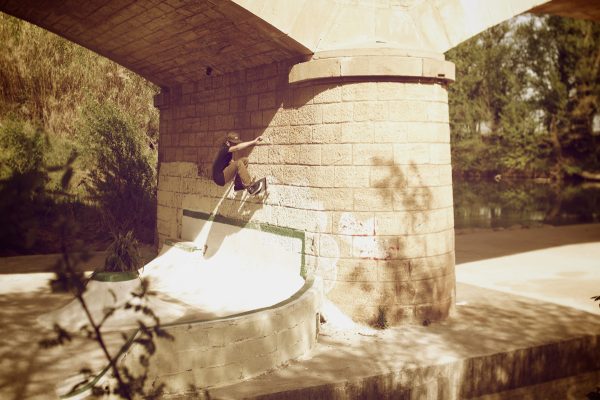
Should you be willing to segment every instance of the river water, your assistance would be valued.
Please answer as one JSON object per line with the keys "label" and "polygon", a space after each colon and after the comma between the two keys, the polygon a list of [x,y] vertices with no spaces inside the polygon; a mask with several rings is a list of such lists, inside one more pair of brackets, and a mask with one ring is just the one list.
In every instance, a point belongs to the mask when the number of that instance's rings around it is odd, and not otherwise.
{"label": "river water", "polygon": [[532,227],[545,224],[558,225],[600,222],[600,184],[565,184],[561,187],[543,183],[536,183],[530,180],[499,181],[472,181],[455,179],[453,183],[455,229],[482,228],[509,228],[519,225],[525,227]]}

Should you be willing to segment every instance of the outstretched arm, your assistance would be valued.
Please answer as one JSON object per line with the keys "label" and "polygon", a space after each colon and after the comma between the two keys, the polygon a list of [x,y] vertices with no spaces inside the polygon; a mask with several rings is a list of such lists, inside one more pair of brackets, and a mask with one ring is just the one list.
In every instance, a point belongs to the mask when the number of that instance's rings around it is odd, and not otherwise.
{"label": "outstretched arm", "polygon": [[243,150],[251,146],[253,146],[261,142],[263,142],[263,140],[262,136],[258,136],[253,140],[245,142],[237,143],[239,144],[230,147],[229,150],[230,153]]}

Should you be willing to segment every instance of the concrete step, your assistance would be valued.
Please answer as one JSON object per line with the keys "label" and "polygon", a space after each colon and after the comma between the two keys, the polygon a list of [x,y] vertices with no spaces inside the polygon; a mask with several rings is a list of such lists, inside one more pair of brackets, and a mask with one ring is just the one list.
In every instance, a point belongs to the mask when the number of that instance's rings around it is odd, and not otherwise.
{"label": "concrete step", "polygon": [[[596,388],[600,367],[600,318],[596,315],[561,305],[459,283],[457,287],[458,301],[455,314],[446,322],[424,326],[406,326],[385,330],[369,336],[359,331],[327,331],[326,326],[310,359],[292,363],[287,367],[239,384],[208,390],[211,399],[254,399],[258,400],[291,399],[436,399],[569,398],[568,393],[586,393]],[[551,397],[539,396],[539,390],[559,393]]]}

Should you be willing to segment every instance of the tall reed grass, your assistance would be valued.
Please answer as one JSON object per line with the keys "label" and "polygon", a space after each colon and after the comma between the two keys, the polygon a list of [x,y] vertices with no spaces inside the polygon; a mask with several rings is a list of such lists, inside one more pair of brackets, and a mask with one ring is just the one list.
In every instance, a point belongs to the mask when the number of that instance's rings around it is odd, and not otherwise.
{"label": "tall reed grass", "polygon": [[156,86],[123,67],[78,45],[36,26],[0,12],[0,121],[9,113],[37,123],[50,135],[72,136],[82,107],[90,101],[111,102],[130,115],[141,130],[145,131],[152,140],[156,140],[158,123],[158,114],[152,103],[152,96],[159,90]]}
{"label": "tall reed grass", "polygon": [[[153,96],[159,89],[141,77],[113,62],[54,34],[16,18],[0,13],[0,157],[0,238],[12,238],[0,244],[0,254],[12,254],[56,251],[54,225],[66,212],[73,214],[83,226],[83,232],[93,239],[106,237],[110,230],[105,222],[125,220],[114,214],[128,215],[132,222],[122,229],[134,229],[140,240],[151,243],[155,221],[156,173],[158,130],[158,112],[153,106]],[[104,178],[114,172],[109,168],[117,168],[120,185]],[[71,178],[66,188],[63,179],[67,164]],[[115,153],[122,156],[115,160]]]}

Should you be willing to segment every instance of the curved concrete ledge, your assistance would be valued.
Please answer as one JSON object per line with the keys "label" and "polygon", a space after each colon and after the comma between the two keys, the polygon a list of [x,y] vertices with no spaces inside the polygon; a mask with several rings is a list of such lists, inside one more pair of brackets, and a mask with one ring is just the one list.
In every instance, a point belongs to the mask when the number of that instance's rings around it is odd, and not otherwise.
{"label": "curved concrete ledge", "polygon": [[348,54],[337,52],[329,52],[322,54],[315,54],[312,60],[294,65],[290,71],[288,80],[290,84],[312,80],[351,77],[387,77],[411,79],[422,79],[446,82],[455,81],[455,67],[453,63],[445,60],[439,56],[426,53],[383,51],[377,48],[372,51],[366,49],[362,51],[354,51]]}
{"label": "curved concrete ledge", "polygon": [[[322,284],[320,279],[310,278],[294,296],[274,306],[219,319],[181,324],[175,323],[164,326],[165,330],[174,337],[175,341],[157,340],[157,352],[151,359],[149,374],[153,385],[166,383],[166,394],[183,394],[195,389],[224,386],[260,375],[307,353],[315,346],[318,333],[319,312],[322,300]],[[141,348],[133,347],[124,354],[123,363],[133,369],[139,368],[138,361]]]}
{"label": "curved concrete ledge", "polygon": [[[255,377],[305,355],[316,345],[322,298],[322,281],[318,278],[309,278],[301,289],[288,299],[273,306],[213,320],[166,324],[161,327],[176,339],[171,341],[156,339],[156,352],[151,358],[148,373],[152,385],[166,384],[165,395],[185,394],[190,391],[233,384]],[[69,390],[82,378],[78,376],[60,385],[59,396],[65,399],[75,399],[88,394],[92,385],[107,383],[109,367],[105,366],[91,383],[74,391]],[[137,332],[129,338],[122,353],[115,357],[133,372],[142,372],[138,357],[144,352],[140,345],[133,345]]]}

